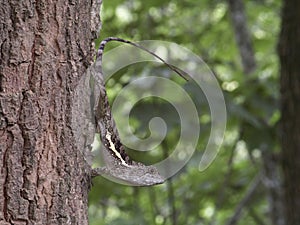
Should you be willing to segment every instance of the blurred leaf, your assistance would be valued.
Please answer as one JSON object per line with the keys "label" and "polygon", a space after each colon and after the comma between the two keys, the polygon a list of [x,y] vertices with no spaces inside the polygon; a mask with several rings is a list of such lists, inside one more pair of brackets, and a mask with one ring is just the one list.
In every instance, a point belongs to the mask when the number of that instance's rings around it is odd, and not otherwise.
{"label": "blurred leaf", "polygon": [[[216,158],[207,170],[200,173],[198,167],[209,138],[211,130],[210,110],[205,96],[194,83],[179,83],[193,99],[201,121],[201,131],[197,148],[194,155],[186,166],[173,177],[172,182],[150,188],[136,188],[121,186],[101,178],[96,178],[90,195],[90,223],[94,225],[107,224],[160,224],[169,225],[173,224],[172,208],[175,208],[176,224],[212,224],[213,216],[216,224],[226,224],[227,219],[231,217],[236,207],[244,196],[247,188],[258,171],[261,159],[258,153],[255,159],[259,162],[254,166],[249,156],[261,151],[262,146],[267,146],[272,151],[278,149],[277,126],[280,117],[278,102],[279,91],[278,84],[278,61],[276,53],[277,37],[280,25],[280,12],[281,0],[244,0],[248,23],[257,62],[257,70],[247,77],[243,74],[239,52],[237,48],[226,1],[216,0],[205,0],[201,1],[189,0],[180,1],[176,0],[169,1],[163,0],[144,1],[138,0],[110,0],[103,3],[102,15],[103,25],[100,39],[109,36],[117,36],[136,41],[143,40],[157,40],[170,41],[186,47],[204,59],[216,75],[226,99],[227,115],[227,128],[224,141]],[[131,110],[130,123],[136,134],[144,137],[149,135],[148,122],[155,116],[161,117],[168,126],[168,135],[164,141],[168,148],[159,147],[151,154],[129,152],[140,161],[159,162],[167,151],[168,155],[178,141],[180,132],[179,116],[171,105],[164,101],[151,98],[140,102]],[[170,77],[170,71],[163,66],[154,67],[146,63],[141,63],[119,70],[112,80],[108,82],[110,100],[112,101],[122,88],[136,76],[146,76],[157,74],[166,78]],[[249,206],[254,209],[257,215],[269,224],[267,217],[268,213],[267,197],[264,190],[258,189]],[[251,225],[256,223],[247,208],[238,224],[241,225]],[[110,44],[106,50],[118,45]],[[172,184],[173,193],[169,190]]]}

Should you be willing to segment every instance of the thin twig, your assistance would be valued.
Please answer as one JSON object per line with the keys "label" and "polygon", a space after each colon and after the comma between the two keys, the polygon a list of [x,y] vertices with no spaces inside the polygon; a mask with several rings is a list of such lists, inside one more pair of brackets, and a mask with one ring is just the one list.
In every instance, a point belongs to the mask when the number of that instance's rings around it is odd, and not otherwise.
{"label": "thin twig", "polygon": [[260,218],[252,207],[248,207],[249,214],[254,220],[256,225],[266,225],[266,223]]}
{"label": "thin twig", "polygon": [[231,152],[227,165],[228,169],[224,177],[222,184],[218,193],[218,196],[216,202],[216,210],[215,208],[214,213],[212,216],[211,223],[210,221],[209,225],[214,225],[216,222],[216,216],[218,212],[218,211],[222,206],[224,201],[225,195],[225,191],[228,186],[229,186],[230,182],[230,178],[232,174],[233,170],[233,160],[235,153],[236,146],[241,136],[241,132],[239,132],[240,134],[232,148]]}
{"label": "thin twig", "polygon": [[260,172],[253,180],[244,197],[240,202],[236,208],[234,213],[232,217],[230,218],[226,224],[227,225],[235,225],[239,219],[240,219],[243,208],[249,203],[257,188],[261,181],[261,178],[262,176]]}
{"label": "thin twig", "polygon": [[[168,197],[168,203],[171,209],[172,209],[171,216],[172,225],[176,225],[177,223],[177,212],[175,204],[175,198],[173,185],[172,178],[171,178],[169,179],[168,179],[166,183],[167,183]],[[162,143],[164,158],[167,158],[168,156],[168,155],[166,150],[169,149],[166,141],[163,141]]]}

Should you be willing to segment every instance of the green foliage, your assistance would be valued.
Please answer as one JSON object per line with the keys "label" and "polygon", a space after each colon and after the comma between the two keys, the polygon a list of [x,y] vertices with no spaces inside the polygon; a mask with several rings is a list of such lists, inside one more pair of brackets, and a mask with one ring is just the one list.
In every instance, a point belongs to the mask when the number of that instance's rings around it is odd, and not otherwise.
{"label": "green foliage", "polygon": [[[191,96],[200,112],[199,116],[201,123],[201,135],[197,151],[185,168],[165,184],[149,188],[137,188],[118,185],[103,178],[95,178],[90,196],[90,225],[119,224],[174,224],[174,215],[178,224],[225,224],[234,213],[237,206],[244,197],[251,182],[258,172],[262,170],[262,150],[274,151],[278,150],[276,128],[280,115],[278,108],[278,62],[276,54],[276,44],[280,20],[280,0],[245,1],[248,23],[257,62],[257,70],[249,75],[243,74],[238,48],[235,41],[226,1],[216,0],[205,0],[201,1],[187,0],[183,1],[175,0],[171,1],[159,0],[146,1],[136,0],[104,0],[101,14],[103,23],[100,39],[110,36],[117,36],[136,41],[141,40],[162,40],[175,42],[188,48],[202,57],[215,73],[224,92],[228,113],[227,129],[224,141],[219,154],[211,166],[203,172],[198,172],[198,165],[210,131],[210,121],[209,110],[204,96],[198,95],[190,84],[181,84]],[[130,122],[137,135],[145,136],[149,135],[148,122],[155,115],[168,115],[163,118],[168,125],[168,135],[163,145],[171,149],[177,143],[179,130],[178,115],[167,102],[151,99],[138,103],[132,112]],[[261,185],[256,191],[250,202],[244,207],[242,217],[238,224],[243,225],[256,224],[256,216],[269,225],[270,221],[266,216],[269,210],[265,190]],[[133,74],[142,74],[146,76],[152,73],[165,74],[167,68],[141,65],[136,65],[119,71],[112,81],[108,83],[111,100],[125,84],[129,82]],[[165,157],[166,149],[161,147],[154,153],[131,153],[136,160],[152,163],[160,160]]]}

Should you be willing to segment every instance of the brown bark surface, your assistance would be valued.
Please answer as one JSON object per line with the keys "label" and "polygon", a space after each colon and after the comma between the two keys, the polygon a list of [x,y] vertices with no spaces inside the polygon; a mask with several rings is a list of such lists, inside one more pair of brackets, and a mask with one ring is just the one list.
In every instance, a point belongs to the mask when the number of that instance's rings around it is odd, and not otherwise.
{"label": "brown bark surface", "polygon": [[282,128],[282,162],[284,177],[285,200],[286,216],[286,224],[291,225],[295,225],[300,224],[300,215],[299,211],[300,207],[300,66],[299,62],[300,56],[300,2],[296,0],[285,0],[282,13],[282,26],[279,44],[279,53],[281,65],[281,108],[282,118],[281,122]]}
{"label": "brown bark surface", "polygon": [[100,22],[98,13],[101,1],[72,0],[68,1],[61,0],[53,1],[10,0],[8,1],[0,0],[0,224],[78,224],[82,225],[87,224],[87,197],[90,180],[90,170],[81,152],[76,146],[71,126],[72,94],[79,80],[93,60],[94,50],[91,44],[97,35]]}

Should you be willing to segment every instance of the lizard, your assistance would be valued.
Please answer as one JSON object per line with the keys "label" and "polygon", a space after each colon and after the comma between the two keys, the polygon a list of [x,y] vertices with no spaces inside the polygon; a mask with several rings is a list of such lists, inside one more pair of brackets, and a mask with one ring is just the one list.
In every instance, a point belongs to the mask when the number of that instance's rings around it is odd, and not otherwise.
{"label": "lizard", "polygon": [[116,124],[112,115],[108,99],[102,69],[102,59],[105,46],[108,42],[113,41],[123,42],[124,43],[129,44],[145,51],[162,61],[165,65],[185,79],[188,80],[185,73],[178,68],[168,63],[159,56],[139,44],[123,39],[115,37],[108,37],[101,42],[98,50],[96,56],[95,72],[94,73],[93,78],[99,87],[99,93],[98,99],[93,100],[94,104],[93,113],[94,113],[96,130],[100,135],[100,139],[104,147],[104,154],[108,159],[105,167],[97,168],[93,169],[92,176],[103,175],[131,185],[144,186],[148,186],[163,183],[165,179],[160,175],[157,169],[153,166],[147,166],[139,162],[136,162],[127,155],[125,148],[121,142],[116,125]]}

